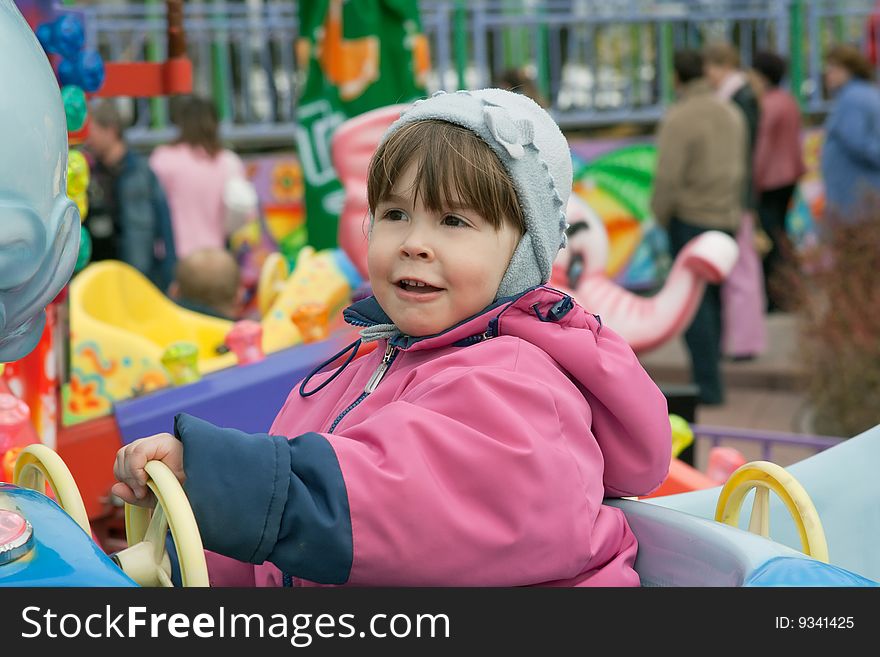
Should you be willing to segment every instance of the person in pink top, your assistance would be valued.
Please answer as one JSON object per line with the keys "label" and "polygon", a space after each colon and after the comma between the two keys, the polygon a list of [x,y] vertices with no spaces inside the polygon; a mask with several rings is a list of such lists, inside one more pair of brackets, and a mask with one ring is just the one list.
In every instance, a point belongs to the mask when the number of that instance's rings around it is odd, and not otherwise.
{"label": "person in pink top", "polygon": [[[179,413],[173,432],[139,439],[117,452],[114,492],[130,503],[148,505],[143,466],[150,459],[164,460],[184,484],[207,550],[212,585],[516,586],[639,586],[634,564],[638,544],[621,510],[603,504],[603,498],[649,494],[665,480],[670,462],[671,432],[666,400],[624,340],[566,294],[546,286],[554,258],[565,239],[565,209],[573,178],[568,142],[548,113],[524,95],[498,89],[441,93],[415,103],[389,128],[371,162],[368,178],[370,217],[368,268],[373,294],[345,310],[346,320],[362,328],[361,338],[327,363],[348,355],[343,365],[326,372],[319,367],[293,389],[267,434],[249,435]],[[362,342],[376,340],[379,348],[359,359],[353,359]]]}
{"label": "person in pink top", "polygon": [[763,259],[768,312],[785,308],[784,296],[775,278],[787,255],[793,255],[793,247],[786,229],[786,218],[796,184],[806,170],[801,146],[802,126],[800,108],[792,94],[779,87],[787,68],[785,60],[774,52],[762,51],[754,54],[750,73],[752,82],[760,99],[761,111],[754,160],[754,183],[758,198],[757,211],[764,231],[771,240],[772,246]]}
{"label": "person in pink top", "polygon": [[229,180],[245,178],[245,169],[242,161],[235,153],[221,146],[218,117],[211,101],[197,97],[188,97],[181,102],[176,119],[180,132],[174,143],[157,147],[150,156],[149,164],[160,180],[169,202],[177,256],[181,259],[199,248],[225,248],[227,239],[226,220],[227,210],[223,199]]}

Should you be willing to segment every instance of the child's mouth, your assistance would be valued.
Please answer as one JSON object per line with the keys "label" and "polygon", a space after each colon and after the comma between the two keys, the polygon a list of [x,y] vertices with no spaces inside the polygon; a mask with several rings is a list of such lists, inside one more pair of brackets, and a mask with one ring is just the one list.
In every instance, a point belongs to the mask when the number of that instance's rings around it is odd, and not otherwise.
{"label": "child's mouth", "polygon": [[398,281],[397,286],[406,291],[416,293],[425,293],[438,292],[442,290],[442,288],[435,287],[421,281],[410,279],[403,279]]}

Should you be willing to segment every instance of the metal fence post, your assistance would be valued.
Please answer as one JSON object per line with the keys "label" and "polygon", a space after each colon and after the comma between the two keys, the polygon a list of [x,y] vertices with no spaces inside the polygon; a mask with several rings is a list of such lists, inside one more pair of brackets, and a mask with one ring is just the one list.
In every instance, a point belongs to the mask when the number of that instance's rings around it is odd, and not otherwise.
{"label": "metal fence post", "polygon": [[[211,47],[212,73],[212,90],[214,103],[217,110],[219,120],[222,124],[231,118],[231,110],[229,90],[229,57],[227,51],[229,41],[227,29],[218,25]],[[225,20],[222,12],[222,0],[212,0],[215,7],[212,17],[218,24]]]}
{"label": "metal fence post", "polygon": [[806,104],[803,92],[804,75],[803,70],[803,43],[804,39],[803,0],[790,0],[789,13],[790,18],[789,22],[790,34],[789,47],[790,75],[791,91],[797,100],[802,112],[804,111]]}
{"label": "metal fence post", "polygon": [[[454,51],[456,71],[458,79],[458,86],[461,90],[467,88],[466,79],[466,70],[468,59],[467,32],[467,12],[465,0],[456,0],[454,16],[455,28],[454,27],[455,49]],[[475,34],[474,39],[480,38]]]}
{"label": "metal fence post", "polygon": [[[151,98],[149,103],[150,107],[150,124],[152,128],[164,128],[167,124],[168,119],[167,112],[167,102],[161,98]],[[165,60],[165,54],[163,46],[165,40],[164,35],[151,32],[146,41],[146,50],[147,60],[151,62],[159,62]],[[165,12],[159,9],[160,3],[164,5],[164,0],[146,0],[148,18],[164,18]]]}
{"label": "metal fence post", "polygon": [[658,59],[660,67],[660,86],[663,103],[670,103],[673,99],[674,94],[673,73],[673,35],[671,22],[667,19],[659,23],[660,38],[659,47],[660,52]]}

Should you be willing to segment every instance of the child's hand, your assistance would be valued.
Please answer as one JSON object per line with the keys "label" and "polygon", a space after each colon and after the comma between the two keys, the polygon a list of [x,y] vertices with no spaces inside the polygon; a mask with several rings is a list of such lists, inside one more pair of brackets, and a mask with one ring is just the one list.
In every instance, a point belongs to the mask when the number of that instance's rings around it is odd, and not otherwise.
{"label": "child's hand", "polygon": [[110,491],[128,503],[140,506],[152,506],[156,503],[154,497],[146,485],[147,474],[144,468],[148,461],[158,460],[163,462],[183,485],[186,478],[183,467],[183,447],[180,441],[170,434],[164,433],[139,439],[120,449],[117,453],[114,469],[114,475],[118,481]]}

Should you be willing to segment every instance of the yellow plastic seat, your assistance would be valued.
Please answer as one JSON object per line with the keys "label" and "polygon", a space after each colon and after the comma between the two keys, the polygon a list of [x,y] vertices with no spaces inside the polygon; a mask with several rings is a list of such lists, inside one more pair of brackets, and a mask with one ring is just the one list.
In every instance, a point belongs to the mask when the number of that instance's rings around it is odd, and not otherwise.
{"label": "yellow plastic seat", "polygon": [[107,414],[113,402],[169,385],[170,379],[160,360],[163,352],[173,342],[188,341],[198,346],[198,370],[203,374],[235,365],[235,355],[218,352],[233,322],[186,310],[173,303],[136,269],[120,261],[99,261],[91,264],[73,278],[70,288],[71,382],[65,401],[65,417],[80,420]]}

